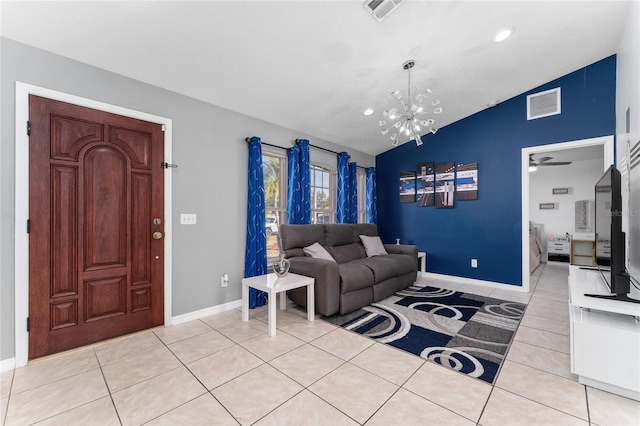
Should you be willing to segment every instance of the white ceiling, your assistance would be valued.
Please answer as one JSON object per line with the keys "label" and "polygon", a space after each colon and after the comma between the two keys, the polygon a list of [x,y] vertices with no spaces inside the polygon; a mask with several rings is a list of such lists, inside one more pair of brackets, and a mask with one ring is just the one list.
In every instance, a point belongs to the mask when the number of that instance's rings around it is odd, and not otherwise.
{"label": "white ceiling", "polygon": [[[487,108],[491,100],[505,100],[615,53],[630,3],[626,1],[405,1],[380,24],[363,8],[363,1],[237,1],[164,1],[70,2],[2,1],[0,32],[2,36],[298,131],[373,155],[391,149],[388,137],[380,135],[377,122],[381,117],[383,103],[391,100],[390,92],[398,88],[406,94],[407,74],[401,66],[408,58],[416,61],[411,80],[423,88],[430,87],[441,100],[445,113],[435,117],[440,128]],[[502,43],[493,43],[493,35],[507,25],[516,29],[512,37]],[[362,111],[369,106],[376,109],[374,116],[364,118]]]}

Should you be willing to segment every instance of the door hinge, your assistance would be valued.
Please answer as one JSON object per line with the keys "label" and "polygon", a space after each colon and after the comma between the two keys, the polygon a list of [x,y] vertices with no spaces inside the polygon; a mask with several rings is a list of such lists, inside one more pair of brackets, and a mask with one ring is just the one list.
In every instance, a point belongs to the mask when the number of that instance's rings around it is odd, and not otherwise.
{"label": "door hinge", "polygon": [[30,231],[30,219],[27,219],[27,232],[29,235]]}
{"label": "door hinge", "polygon": [[174,164],[172,164],[165,162],[161,162],[161,168],[165,169],[170,168],[178,168],[178,165]]}
{"label": "door hinge", "polygon": [[31,125],[30,121],[27,121],[27,135],[30,136],[31,132]]}
{"label": "door hinge", "polygon": [[161,130],[164,132],[166,131],[166,127],[163,123],[161,126]]}
{"label": "door hinge", "polygon": [[26,322],[27,332],[31,331],[30,330],[30,319],[31,318],[27,317]]}

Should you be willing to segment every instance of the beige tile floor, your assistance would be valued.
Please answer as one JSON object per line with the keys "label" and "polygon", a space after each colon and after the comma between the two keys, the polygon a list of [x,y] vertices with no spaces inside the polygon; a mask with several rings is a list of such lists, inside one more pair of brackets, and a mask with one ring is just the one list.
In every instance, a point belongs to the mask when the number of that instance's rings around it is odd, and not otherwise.
{"label": "beige tile floor", "polygon": [[306,313],[292,305],[277,313],[278,333],[274,338],[267,337],[267,313],[265,307],[251,311],[251,321],[243,323],[238,309],[175,326],[158,328],[32,362],[28,366],[1,374],[1,394],[2,425],[253,425],[447,425],[640,425],[640,403],[579,384],[569,368],[569,322],[567,302],[567,265],[551,263],[535,271],[530,295],[422,278],[428,284],[530,303],[494,386],[455,372],[321,321],[306,322]]}

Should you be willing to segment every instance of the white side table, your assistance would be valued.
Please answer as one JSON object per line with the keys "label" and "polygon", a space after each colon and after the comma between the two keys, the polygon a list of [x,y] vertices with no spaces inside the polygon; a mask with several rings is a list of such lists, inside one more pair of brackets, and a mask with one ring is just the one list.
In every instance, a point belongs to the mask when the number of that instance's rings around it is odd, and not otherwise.
{"label": "white side table", "polygon": [[426,273],[426,252],[418,252],[418,259],[420,262],[420,267],[421,271],[418,272]]}
{"label": "white side table", "polygon": [[249,317],[249,287],[266,292],[268,295],[268,314],[269,336],[276,336],[276,305],[275,300],[276,294],[280,293],[280,310],[286,309],[286,291],[297,288],[307,286],[307,315],[308,321],[314,321],[315,316],[314,283],[314,278],[291,273],[279,279],[273,272],[269,274],[242,279],[242,321],[248,321]]}

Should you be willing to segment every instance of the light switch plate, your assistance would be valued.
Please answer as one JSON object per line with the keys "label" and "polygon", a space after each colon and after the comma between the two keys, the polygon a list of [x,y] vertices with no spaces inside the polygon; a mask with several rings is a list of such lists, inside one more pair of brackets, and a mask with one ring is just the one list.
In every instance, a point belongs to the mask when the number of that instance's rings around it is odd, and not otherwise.
{"label": "light switch plate", "polygon": [[197,224],[196,223],[196,219],[197,215],[195,214],[184,214],[184,213],[180,215],[180,224],[193,225]]}

